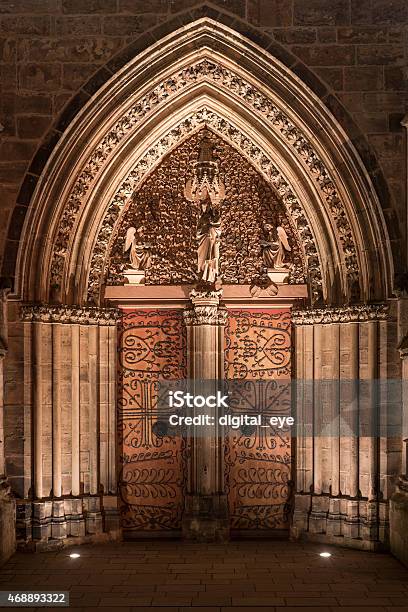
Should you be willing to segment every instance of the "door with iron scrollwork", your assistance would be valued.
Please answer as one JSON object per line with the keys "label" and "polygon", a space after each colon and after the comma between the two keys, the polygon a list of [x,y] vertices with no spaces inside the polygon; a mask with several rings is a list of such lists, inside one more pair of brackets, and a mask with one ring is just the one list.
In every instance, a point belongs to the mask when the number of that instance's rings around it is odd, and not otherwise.
{"label": "door with iron scrollwork", "polygon": [[288,530],[291,510],[291,435],[288,426],[280,429],[268,425],[272,416],[291,416],[291,324],[290,311],[286,309],[274,310],[230,310],[225,335],[225,373],[230,391],[230,404],[234,414],[260,415],[262,425],[242,426],[236,430],[230,430],[225,440],[225,479],[228,498],[231,530],[239,533],[259,531],[263,532]]}
{"label": "door with iron scrollwork", "polygon": [[186,339],[180,310],[124,310],[118,332],[118,415],[119,455],[119,489],[121,520],[125,537],[136,537],[144,532],[153,533],[175,532],[179,531],[184,502],[185,476],[185,441],[179,436],[167,436],[160,426],[158,406],[159,380],[180,380],[186,377]]}

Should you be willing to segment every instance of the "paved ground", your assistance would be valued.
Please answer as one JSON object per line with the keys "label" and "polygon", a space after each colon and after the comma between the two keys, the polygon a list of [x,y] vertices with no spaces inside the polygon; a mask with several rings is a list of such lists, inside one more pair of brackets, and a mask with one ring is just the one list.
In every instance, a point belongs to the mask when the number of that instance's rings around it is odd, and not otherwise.
{"label": "paved ground", "polygon": [[[70,592],[71,608],[91,612],[99,607],[122,612],[147,609],[163,612],[184,612],[194,605],[194,612],[248,612],[257,608],[277,612],[324,610],[332,612],[341,610],[408,611],[408,571],[389,555],[370,553],[305,544],[263,541],[259,542],[238,542],[227,544],[191,544],[170,542],[124,543],[82,547],[75,550],[81,554],[80,559],[72,559],[68,556],[72,549],[56,553],[16,554],[0,571],[0,590],[65,590]],[[318,553],[329,549],[333,556],[329,559],[321,558]]]}

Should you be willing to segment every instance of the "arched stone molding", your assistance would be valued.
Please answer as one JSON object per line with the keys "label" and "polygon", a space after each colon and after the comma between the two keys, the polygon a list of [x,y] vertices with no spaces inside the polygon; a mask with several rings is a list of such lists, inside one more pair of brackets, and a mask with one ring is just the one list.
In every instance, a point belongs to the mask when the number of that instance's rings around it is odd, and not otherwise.
{"label": "arched stone molding", "polygon": [[[317,192],[331,189],[330,180],[339,193],[339,199],[331,202],[335,208],[342,204],[337,230],[335,220],[327,218],[323,230],[311,221],[315,234],[321,233],[334,242],[340,254],[339,259],[331,264],[335,275],[340,279],[334,289],[326,292],[331,302],[349,301],[352,297],[350,288],[344,281],[345,260],[353,255],[352,242],[355,246],[361,290],[359,297],[363,301],[383,298],[390,287],[392,272],[392,261],[385,227],[377,197],[361,161],[339,125],[316,96],[292,73],[277,60],[229,28],[204,18],[170,35],[130,62],[97,93],[72,123],[51,158],[34,194],[34,204],[26,220],[24,236],[20,249],[17,293],[26,299],[47,300],[53,249],[55,245],[57,258],[69,251],[71,260],[67,267],[69,280],[81,264],[79,244],[72,239],[85,235],[91,244],[95,238],[96,226],[85,223],[84,217],[76,221],[76,230],[65,224],[63,209],[73,188],[74,209],[81,209],[80,193],[74,186],[77,170],[91,161],[85,174],[85,185],[91,182],[98,169],[98,155],[102,155],[104,171],[100,181],[92,187],[92,194],[100,200],[102,192],[107,199],[113,196],[112,179],[130,169],[129,157],[117,169],[115,162],[122,161],[127,147],[112,154],[113,141],[105,140],[106,154],[98,145],[122,116],[121,130],[126,131],[127,119],[124,115],[136,101],[137,97],[150,94],[150,104],[154,103],[154,89],[173,72],[205,58],[207,52],[212,60],[217,57],[226,70],[238,72],[241,79],[248,82],[281,111],[285,110],[287,117],[276,131],[263,120],[260,111],[254,112],[242,94],[235,100],[231,83],[224,89],[236,106],[236,113],[252,132],[250,124],[242,109],[253,115],[253,121],[262,124],[256,130],[258,139],[267,143],[269,150],[284,152],[278,159],[294,162],[296,156],[287,141],[299,142],[297,127],[310,142],[314,158],[309,167],[305,160],[297,160],[296,172],[291,172],[292,182],[307,187],[304,199],[313,194],[312,205],[316,217],[324,200]],[[163,107],[167,114],[184,102],[181,94],[173,100],[165,85],[161,85],[164,97]],[[80,302],[77,287],[64,288],[64,302]],[[62,224],[69,239],[66,247],[55,239]],[[133,141],[142,142],[148,121],[144,118]],[[213,92],[222,90],[207,77]],[[262,105],[262,96],[256,94],[253,101]],[[309,175],[314,173],[322,179],[321,183]],[[349,244],[344,241],[345,236],[354,238]],[[325,285],[336,285],[332,278]],[[316,126],[312,133],[308,126]],[[240,56],[240,67],[235,61]],[[191,51],[192,47],[202,51]]]}
{"label": "arched stone molding", "polygon": [[[125,178],[108,204],[105,214],[100,216],[102,220],[91,254],[86,290],[89,301],[98,301],[102,282],[107,274],[109,244],[113,239],[117,228],[123,215],[135,197],[135,193],[147,176],[154,171],[167,153],[198,130],[206,126],[235,147],[275,189],[285,205],[289,216],[293,219],[303,245],[305,258],[307,262],[312,291],[318,296],[321,292],[323,282],[319,262],[318,252],[333,252],[333,260],[336,256],[335,249],[329,241],[325,241],[324,233],[318,233],[316,240],[309,217],[313,217],[313,211],[301,205],[304,194],[298,185],[292,186],[287,178],[279,169],[279,162],[275,163],[276,155],[268,155],[266,146],[257,142],[241,129],[233,124],[230,117],[224,116],[217,110],[212,110],[210,99],[203,99],[203,106],[196,100],[197,111],[191,113],[176,124],[143,154],[129,174]],[[334,270],[330,269],[331,275],[334,278]],[[88,253],[83,252],[84,259]]]}

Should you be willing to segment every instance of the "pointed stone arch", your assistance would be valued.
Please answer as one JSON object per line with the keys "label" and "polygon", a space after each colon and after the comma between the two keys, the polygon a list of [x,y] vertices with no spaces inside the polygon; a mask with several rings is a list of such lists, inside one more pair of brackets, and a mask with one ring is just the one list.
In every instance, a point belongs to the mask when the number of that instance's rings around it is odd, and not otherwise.
{"label": "pointed stone arch", "polygon": [[362,161],[343,129],[316,94],[280,61],[229,27],[205,16],[170,34],[133,58],[94,94],[64,132],[35,189],[21,240],[18,260],[16,293],[26,300],[50,301],[56,297],[64,303],[85,303],[88,294],[86,287],[109,205],[137,164],[142,165],[146,174],[164,153],[162,141],[189,116],[206,108],[218,114],[220,121],[229,119],[232,130],[243,135],[236,138],[235,147],[244,141],[248,157],[252,151],[260,167],[273,158],[277,174],[281,176],[274,188],[292,192],[299,201],[314,241],[320,243],[318,250],[323,301],[328,304],[383,300],[391,288],[393,265],[388,236],[377,195]]}
{"label": "pointed stone arch", "polygon": [[[295,316],[296,376],[318,380],[322,369],[322,352],[338,354],[330,375],[337,381],[347,356],[351,355],[353,377],[366,373],[365,362],[360,369],[360,353],[370,355],[371,378],[399,371],[395,361],[382,362],[388,333],[395,333],[384,304],[368,305],[385,301],[392,291],[393,263],[389,238],[378,197],[369,173],[351,139],[329,109],[335,102],[315,80],[306,85],[299,77],[300,64],[254,32],[245,37],[242,24],[206,10],[206,17],[197,13],[176,29],[174,22],[158,41],[149,35],[128,49],[125,57],[114,59],[87,90],[60,119],[54,148],[33,190],[32,176],[40,173],[41,149],[27,177],[28,191],[20,196],[26,202],[32,196],[19,245],[14,299],[41,303],[24,307],[16,327],[24,327],[28,369],[34,364],[32,394],[34,430],[34,450],[24,447],[24,453],[33,457],[19,495],[23,498],[61,497],[61,492],[80,497],[79,420],[89,395],[92,409],[87,442],[90,455],[89,488],[93,504],[101,491],[114,496],[117,484],[115,468],[115,401],[116,311],[94,306],[100,305],[108,258],[108,242],[134,192],[159,165],[167,153],[206,124],[239,151],[284,202],[288,213],[298,220],[298,233],[309,243],[308,264],[314,274],[310,294],[321,292],[320,307]],[[299,435],[296,516],[296,529],[306,532],[310,515],[321,531],[321,510],[331,495],[334,520],[338,520],[335,509],[344,492],[321,478],[327,471],[318,449],[313,457]],[[374,441],[367,451],[372,461],[359,477],[359,461],[355,461],[349,493],[351,525],[355,498],[360,502],[359,479],[365,485],[361,533],[366,541],[365,518],[369,516],[372,501],[387,504],[393,467],[378,465],[379,450]],[[71,419],[72,479],[62,484],[60,458],[62,438],[58,420],[63,408]],[[332,477],[339,481],[339,448],[332,446]],[[366,484],[387,473],[386,490],[378,492]],[[44,414],[57,416],[57,425],[49,437]],[[42,456],[53,452],[54,465],[43,474]],[[66,386],[68,401],[64,405],[59,384],[67,374]],[[48,403],[42,401],[48,389],[54,389]],[[94,394],[101,379],[104,385],[98,398]],[[108,413],[103,424],[97,418]]]}

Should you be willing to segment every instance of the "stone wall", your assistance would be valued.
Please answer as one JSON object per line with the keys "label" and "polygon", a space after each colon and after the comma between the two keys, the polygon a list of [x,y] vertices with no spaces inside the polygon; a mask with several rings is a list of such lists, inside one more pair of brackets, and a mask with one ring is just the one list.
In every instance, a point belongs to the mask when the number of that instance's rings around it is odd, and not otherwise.
{"label": "stone wall", "polygon": [[[19,235],[30,197],[43,164],[59,135],[50,129],[55,125],[61,132],[69,121],[72,110],[63,111],[74,96],[76,105],[81,106],[92,91],[84,86],[88,79],[117,54],[141,36],[161,37],[160,28],[170,21],[173,30],[194,16],[193,12],[187,14],[197,3],[191,0],[38,0],[2,0],[0,8],[0,80],[2,84],[0,119],[3,128],[0,134],[0,254],[7,234],[9,238],[2,275],[12,276]],[[245,0],[218,0],[211,6],[231,15],[230,24],[245,34],[245,23],[261,30],[275,46],[270,50],[285,62],[292,53],[297,59],[293,70],[317,91],[327,90],[327,104],[340,119],[345,114],[338,102],[342,103],[372,147],[368,151],[364,140],[358,143],[368,170],[372,170],[378,179],[377,190],[390,226],[396,232],[405,225],[405,146],[403,129],[400,124],[407,107],[407,50],[404,46],[404,32],[407,24],[408,8],[405,0]],[[373,150],[377,156],[391,195],[390,200],[372,156]],[[403,257],[396,257],[397,268],[403,266]],[[20,192],[24,176],[30,166],[30,172]],[[113,60],[107,76],[116,68]],[[217,19],[217,11],[210,10],[211,15]],[[312,72],[305,71],[302,61]],[[93,91],[99,83],[92,83]]]}

